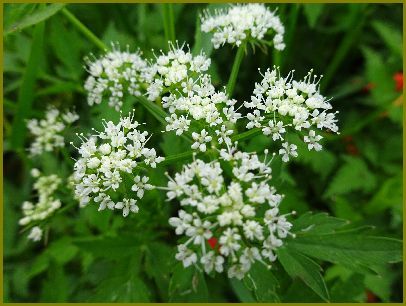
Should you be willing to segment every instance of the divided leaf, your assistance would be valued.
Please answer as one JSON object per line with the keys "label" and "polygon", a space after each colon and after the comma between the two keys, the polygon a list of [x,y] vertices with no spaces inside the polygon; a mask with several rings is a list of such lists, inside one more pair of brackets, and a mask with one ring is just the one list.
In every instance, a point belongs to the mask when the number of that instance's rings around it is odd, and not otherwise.
{"label": "divided leaf", "polygon": [[328,302],[329,300],[329,294],[326,285],[320,272],[322,270],[320,266],[312,260],[305,256],[299,253],[287,248],[283,247],[279,249],[278,248],[277,252],[279,260],[286,271],[293,279],[298,278],[300,279],[314,291],[324,300]]}
{"label": "divided leaf", "polygon": [[355,271],[368,274],[372,272],[378,272],[375,267],[385,264],[398,262],[402,260],[402,242],[396,239],[363,235],[351,233],[337,233],[335,234],[316,235],[302,236],[298,236],[294,239],[290,239],[286,244],[286,248],[299,252],[314,258],[342,265]]}

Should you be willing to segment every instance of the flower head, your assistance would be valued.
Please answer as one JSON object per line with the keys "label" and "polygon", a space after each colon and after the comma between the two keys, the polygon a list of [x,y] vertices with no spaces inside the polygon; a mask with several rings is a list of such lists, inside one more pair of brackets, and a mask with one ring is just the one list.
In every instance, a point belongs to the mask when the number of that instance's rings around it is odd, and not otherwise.
{"label": "flower head", "polygon": [[[290,131],[300,133],[307,130],[308,134],[303,137],[304,142],[308,144],[308,150],[314,149],[318,152],[323,147],[318,143],[323,137],[315,133],[314,129],[324,130],[325,129],[338,134],[337,120],[335,116],[337,112],[331,112],[332,106],[328,99],[321,95],[319,91],[319,84],[321,77],[319,78],[310,71],[304,79],[300,81],[293,80],[293,70],[286,78],[282,78],[279,73],[279,68],[275,67],[273,70],[268,69],[264,74],[261,82],[255,84],[255,88],[250,101],[244,103],[245,107],[252,110],[247,116],[248,121],[247,128],[260,128],[264,135],[270,135],[274,141],[284,141],[284,134]],[[283,161],[289,160],[289,155],[296,156],[296,146],[287,148],[285,144],[279,153],[284,156]]]}
{"label": "flower head", "polygon": [[[227,271],[229,277],[243,278],[255,261],[259,261],[269,267],[268,261],[274,261],[277,257],[272,252],[282,244],[282,239],[286,237],[292,225],[286,219],[286,215],[279,215],[278,208],[282,198],[268,183],[271,177],[271,169],[267,160],[261,161],[256,154],[237,151],[235,147],[229,150],[223,149],[220,155],[220,159],[207,163],[197,158],[191,163],[184,166],[182,171],[171,178],[165,189],[169,200],[177,199],[183,208],[179,211],[178,216],[169,219],[169,224],[175,228],[176,235],[183,235],[176,258],[184,263],[185,268],[192,264],[199,265],[207,273]],[[222,164],[227,162],[231,168],[232,176],[230,180],[226,179]],[[213,247],[213,238],[218,245],[218,249]]]}
{"label": "flower head", "polygon": [[[62,181],[57,175],[53,174],[48,176],[43,175],[36,169],[31,170],[31,174],[36,180],[33,186],[34,190],[36,190],[38,199],[36,203],[25,201],[22,205],[22,209],[23,217],[19,220],[19,224],[25,226],[33,221],[44,220],[49,216],[55,211],[61,207],[61,201],[53,196],[55,192]],[[38,235],[33,234],[36,238]]]}
{"label": "flower head", "polygon": [[220,10],[211,15],[207,10],[201,18],[202,24],[201,28],[203,32],[210,32],[214,33],[211,41],[216,49],[227,43],[239,46],[244,40],[251,40],[260,41],[265,39],[265,36],[271,33],[273,36],[273,43],[276,50],[283,50],[285,47],[283,40],[285,29],[278,16],[267,8],[264,4],[246,4],[244,5],[233,5],[226,10]]}
{"label": "flower head", "polygon": [[34,137],[34,140],[30,146],[29,151],[32,156],[39,155],[45,152],[50,152],[57,148],[65,146],[63,133],[67,126],[78,120],[79,116],[73,111],[66,111],[62,113],[57,109],[52,106],[47,109],[45,114],[45,118],[40,120],[36,119],[31,119],[27,121],[27,128]]}
{"label": "flower head", "polygon": [[[150,149],[145,146],[149,138],[147,132],[142,132],[138,130],[139,123],[133,119],[133,113],[125,117],[121,117],[118,124],[104,121],[104,130],[88,137],[83,135],[79,135],[82,140],[82,144],[78,149],[80,157],[76,162],[74,166],[75,195],[80,202],[80,206],[85,206],[92,201],[99,204],[99,210],[104,210],[105,208],[122,210],[124,216],[128,215],[130,211],[134,213],[138,212],[138,207],[134,198],[118,198],[119,193],[118,190],[126,190],[126,193],[134,192],[134,196],[142,198],[144,194],[144,190],[149,190],[154,187],[148,183],[148,177],[137,175],[137,165],[142,162],[146,165],[155,168],[157,163],[161,162],[164,158],[157,156],[155,149]],[[131,190],[126,189],[127,184],[132,184]]]}
{"label": "flower head", "polygon": [[124,94],[127,93],[134,96],[138,96],[142,94],[142,85],[149,77],[149,68],[146,61],[142,59],[139,51],[133,53],[129,52],[128,47],[126,51],[121,51],[117,45],[112,44],[113,50],[106,53],[102,58],[91,60],[86,58],[86,68],[90,75],[87,79],[84,86],[88,93],[88,105],[100,104],[104,98],[107,98],[109,106],[114,108],[118,111],[122,108]]}

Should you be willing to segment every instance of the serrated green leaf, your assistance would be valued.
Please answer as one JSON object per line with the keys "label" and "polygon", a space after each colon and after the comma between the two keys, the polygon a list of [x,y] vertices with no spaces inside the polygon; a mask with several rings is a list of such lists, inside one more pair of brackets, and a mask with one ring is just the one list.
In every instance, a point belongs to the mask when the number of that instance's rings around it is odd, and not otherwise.
{"label": "serrated green leaf", "polygon": [[19,18],[10,23],[4,30],[3,35],[7,35],[14,32],[19,31],[30,26],[37,24],[49,18],[55,14],[67,4],[61,3],[56,3],[54,4],[50,4],[45,6],[41,4],[32,11],[28,11],[26,14],[22,14]]}
{"label": "serrated green leaf", "polygon": [[337,230],[348,224],[349,222],[345,220],[330,216],[326,213],[317,213],[307,212],[296,219],[292,222],[293,226],[292,231],[297,234],[311,235],[314,234],[318,235],[331,234]]}
{"label": "serrated green leaf", "polygon": [[280,300],[277,292],[277,288],[279,285],[277,280],[271,271],[263,266],[263,264],[257,262],[252,265],[250,270],[243,280],[248,289],[253,292],[258,302],[279,302]]}
{"label": "serrated green leaf", "polygon": [[351,233],[345,233],[321,235],[298,236],[290,240],[286,243],[286,247],[302,253],[311,257],[339,264],[362,273],[369,273],[376,270],[376,266],[402,261],[402,241],[389,238],[369,236]]}
{"label": "serrated green leaf", "polygon": [[359,190],[366,192],[368,192],[374,189],[376,185],[376,178],[374,174],[369,170],[367,164],[361,159],[356,157],[348,156],[344,157],[345,162],[337,172],[331,182],[326,191],[324,195],[326,197],[330,197],[336,195],[340,195],[348,193],[352,191]]}
{"label": "serrated green leaf", "polygon": [[252,295],[251,291],[247,289],[247,288],[242,281],[235,278],[230,278],[232,279],[229,279],[230,284],[234,292],[237,296],[238,297],[240,302],[245,303],[254,303],[257,301],[256,300]]}
{"label": "serrated green leaf", "polygon": [[292,278],[292,279],[299,278],[314,291],[324,300],[328,302],[329,300],[329,294],[326,285],[320,272],[322,270],[319,265],[309,258],[299,253],[289,249],[282,247],[277,250],[278,258],[282,265],[286,271]]}
{"label": "serrated green leaf", "polygon": [[193,267],[184,268],[182,263],[178,263],[174,268],[172,276],[170,280],[169,287],[169,302],[203,302],[208,301],[208,291],[204,275]]}

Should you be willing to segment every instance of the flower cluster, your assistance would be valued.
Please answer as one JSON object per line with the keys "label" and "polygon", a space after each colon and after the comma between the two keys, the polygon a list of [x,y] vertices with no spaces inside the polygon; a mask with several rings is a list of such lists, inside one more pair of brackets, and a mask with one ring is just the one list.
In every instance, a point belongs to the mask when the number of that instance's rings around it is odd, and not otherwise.
{"label": "flower cluster", "polygon": [[170,116],[166,117],[166,131],[176,131],[176,135],[180,135],[192,128],[192,137],[194,141],[192,148],[202,151],[206,151],[206,143],[216,140],[220,144],[224,143],[231,144],[231,139],[228,137],[234,132],[230,126],[236,122],[242,115],[235,110],[236,100],[232,100],[228,98],[225,92],[217,92],[211,82],[210,76],[204,73],[210,67],[210,59],[206,58],[204,54],[194,56],[188,51],[183,50],[185,46],[177,47],[171,44],[171,50],[166,54],[162,54],[156,59],[156,63],[153,67],[156,72],[155,79],[148,89],[148,98],[152,101],[163,94],[167,94],[162,97],[162,107],[168,110]]}
{"label": "flower cluster", "polygon": [[274,34],[273,39],[274,48],[282,51],[285,47],[283,40],[285,29],[278,16],[267,8],[264,4],[247,4],[245,5],[232,5],[229,9],[225,10],[216,11],[213,17],[207,10],[201,18],[202,23],[201,28],[203,32],[213,32],[212,43],[216,49],[227,43],[239,46],[243,41],[253,39],[254,41],[261,40],[268,34]]}
{"label": "flower cluster", "polygon": [[145,60],[141,58],[140,52],[130,53],[127,46],[127,51],[121,51],[113,44],[113,51],[108,52],[102,58],[91,60],[87,58],[87,70],[90,75],[87,79],[84,86],[88,93],[88,105],[100,104],[104,98],[108,98],[108,102],[109,106],[114,108],[118,111],[122,108],[124,94],[127,93],[134,96],[140,96],[142,93],[141,85],[150,79],[150,70]]}
{"label": "flower cluster", "polygon": [[[258,128],[262,130],[263,134],[271,136],[274,141],[284,141],[284,135],[289,127],[297,131],[308,130],[308,134],[302,140],[308,145],[308,149],[319,151],[323,148],[318,142],[322,139],[322,135],[317,135],[314,129],[327,129],[336,133],[338,132],[337,120],[335,116],[337,112],[329,112],[333,107],[326,98],[320,94],[319,88],[319,84],[321,77],[313,76],[311,70],[303,80],[299,81],[293,80],[293,71],[285,78],[280,77],[279,68],[274,67],[273,70],[268,69],[265,73],[261,82],[255,84],[255,88],[250,102],[244,102],[245,107],[253,110],[247,116],[248,121],[247,129]],[[295,145],[284,142],[280,151],[283,156],[283,161],[288,161],[290,156],[297,156]]]}
{"label": "flower cluster", "polygon": [[[151,83],[148,85],[147,94],[149,100],[154,101],[163,94],[174,89],[179,89],[181,84],[187,84],[191,87],[200,74],[207,71],[211,64],[211,60],[205,56],[204,52],[194,57],[189,50],[184,50],[185,45],[179,46],[177,41],[175,45],[169,42],[169,52],[160,54],[150,66]],[[189,45],[185,47],[189,49]]]}
{"label": "flower cluster", "polygon": [[[269,268],[271,262],[276,260],[275,250],[283,244],[282,239],[288,235],[292,226],[287,220],[285,215],[279,215],[279,205],[283,197],[276,193],[276,189],[267,183],[271,178],[271,169],[269,165],[272,159],[267,162],[267,151],[262,162],[255,153],[247,153],[238,151],[234,147],[228,150],[224,149],[220,150],[219,160],[208,163],[196,158],[192,163],[184,166],[182,171],[171,178],[166,188],[168,200],[178,199],[183,209],[179,211],[178,216],[170,218],[169,222],[175,229],[176,234],[186,236],[178,247],[176,257],[186,267],[193,264],[202,268],[207,273],[227,271],[229,277],[243,278],[254,262],[259,261]],[[230,182],[224,175],[223,164],[230,166],[232,176]]]}
{"label": "flower cluster", "polygon": [[[75,183],[75,195],[80,202],[80,206],[85,206],[92,201],[99,204],[99,210],[104,210],[105,208],[122,210],[123,216],[126,217],[130,212],[137,213],[139,209],[136,204],[137,200],[127,196],[132,191],[138,198],[142,198],[144,194],[144,190],[149,190],[153,188],[152,184],[148,184],[148,177],[137,174],[137,167],[141,161],[145,165],[155,168],[157,163],[161,162],[165,158],[157,157],[155,149],[150,149],[145,146],[148,140],[148,132],[140,132],[138,129],[139,123],[133,119],[133,114],[130,114],[126,117],[121,117],[118,124],[104,121],[104,130],[88,137],[81,134],[82,143],[78,150],[81,157],[75,162],[73,178]],[[125,198],[118,198],[120,194],[126,194]],[[132,185],[130,190],[126,189],[127,184]]]}
{"label": "flower cluster", "polygon": [[[57,175],[53,175],[45,176],[40,174],[39,170],[35,168],[31,170],[31,174],[36,180],[33,186],[34,190],[36,190],[38,196],[38,200],[35,204],[29,201],[25,201],[22,206],[23,217],[19,220],[19,224],[23,226],[35,221],[43,220],[50,216],[53,212],[61,207],[61,201],[55,198],[53,194],[61,183],[61,179]],[[41,239],[42,231],[38,226],[38,230],[33,228],[28,238],[38,242]]]}
{"label": "flower cluster", "polygon": [[35,138],[29,149],[30,155],[34,156],[42,154],[44,152],[51,152],[56,148],[65,146],[64,141],[63,133],[66,127],[79,119],[79,117],[74,111],[67,111],[62,113],[56,108],[51,106],[46,110],[45,118],[40,120],[36,119],[31,119],[27,121],[27,127],[30,132]]}

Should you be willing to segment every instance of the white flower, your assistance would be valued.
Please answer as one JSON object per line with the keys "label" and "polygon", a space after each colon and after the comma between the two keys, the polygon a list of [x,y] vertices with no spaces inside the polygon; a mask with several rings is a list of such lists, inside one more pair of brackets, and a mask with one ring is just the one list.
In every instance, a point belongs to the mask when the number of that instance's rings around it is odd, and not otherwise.
{"label": "white flower", "polygon": [[67,111],[63,114],[59,110],[52,106],[50,106],[45,113],[45,118],[40,120],[34,119],[27,120],[27,128],[34,137],[34,140],[29,149],[30,155],[34,156],[42,154],[44,152],[51,152],[57,148],[65,147],[63,133],[67,126],[79,119],[79,116],[74,112]]}
{"label": "white flower", "polygon": [[27,237],[28,239],[33,241],[36,242],[41,240],[42,238],[43,232],[41,228],[37,226],[36,226],[32,228],[28,236]]}
{"label": "white flower", "polygon": [[238,230],[235,228],[227,228],[221,237],[220,236],[219,242],[221,245],[220,253],[226,256],[233,253],[241,248],[241,243],[240,245],[239,240],[241,240],[241,236],[238,234]]}
{"label": "white flower", "polygon": [[214,34],[211,41],[216,49],[225,44],[225,43],[234,44],[238,47],[244,41],[252,38],[258,41],[264,40],[266,35],[270,32],[275,33],[273,40],[275,49],[282,50],[286,47],[283,42],[284,28],[278,16],[273,12],[266,8],[265,4],[247,4],[245,5],[232,5],[229,9],[217,11],[213,16],[207,11],[201,18],[202,23],[201,27],[203,32],[213,32]]}
{"label": "white flower", "polygon": [[197,262],[197,255],[193,251],[189,249],[184,245],[178,245],[178,252],[175,256],[176,259],[180,261],[182,261],[183,265],[185,268],[188,267]]}
{"label": "white flower", "polygon": [[211,251],[201,257],[200,262],[203,266],[204,267],[204,271],[209,274],[210,273],[214,270],[219,273],[223,272],[224,257],[220,256],[221,255],[216,256],[214,252],[215,251]]}
{"label": "white flower", "polygon": [[[271,169],[267,160],[267,150],[263,161],[254,153],[242,152],[231,146],[226,149],[220,150],[220,161],[216,160],[208,163],[196,158],[192,163],[184,166],[181,172],[175,174],[174,178],[169,177],[168,187],[157,187],[167,191],[168,200],[177,199],[182,207],[177,216],[169,219],[169,224],[174,227],[177,235],[182,235],[182,243],[179,247],[179,252],[175,258],[184,262],[185,266],[192,264],[199,266],[207,273],[227,271],[229,277],[243,278],[255,261],[259,261],[268,267],[270,261],[274,260],[271,253],[278,247],[273,244],[271,250],[265,241],[275,237],[275,239],[283,239],[289,234],[292,225],[287,220],[285,215],[279,215],[278,207],[283,196],[276,194],[275,188],[269,186]],[[223,165],[228,169],[226,173],[232,177],[224,177]],[[219,247],[214,249],[212,240],[218,243]],[[265,252],[266,263],[260,253]]]}
{"label": "white flower", "polygon": [[205,152],[206,150],[206,143],[211,141],[212,139],[212,137],[208,135],[208,134],[204,128],[200,133],[200,134],[193,132],[192,134],[192,138],[196,141],[192,144],[191,148],[194,149],[198,149],[202,152]]}
{"label": "white flower", "polygon": [[[145,190],[149,190],[154,189],[152,185],[148,183],[148,177],[137,175],[137,166],[140,161],[153,168],[164,159],[157,156],[155,149],[146,148],[146,144],[149,138],[147,132],[142,132],[137,129],[139,125],[133,118],[133,114],[130,114],[126,117],[121,117],[119,122],[116,124],[104,121],[104,130],[101,132],[97,132],[89,138],[81,134],[82,145],[77,149],[81,157],[75,161],[73,177],[75,184],[75,196],[79,201],[82,207],[87,205],[93,201],[99,204],[99,210],[104,210],[106,207],[110,209],[122,209],[123,216],[127,216],[130,212],[137,213],[139,208],[136,204],[136,200],[127,198],[117,199],[116,194],[120,188],[125,189],[127,193],[136,192],[137,198],[142,198]],[[134,176],[134,183],[131,188],[131,190],[127,190],[126,183],[124,183]],[[115,202],[111,199],[118,200]]]}
{"label": "white flower", "polygon": [[[35,204],[26,200],[22,205],[22,211],[24,216],[19,220],[19,224],[23,226],[28,224],[33,221],[44,220],[52,214],[61,207],[61,201],[53,196],[55,192],[62,181],[57,175],[53,175],[45,176],[40,174],[39,170],[33,168],[32,175],[36,180],[33,186],[33,189],[36,190],[38,199]],[[37,234],[39,232],[36,230]]]}
{"label": "white flower", "polygon": [[133,199],[128,199],[124,198],[122,202],[117,202],[114,207],[116,209],[122,209],[123,215],[125,217],[127,217],[130,211],[134,213],[138,213],[139,209],[139,208],[136,204],[137,201]]}
{"label": "white flower", "polygon": [[141,96],[141,84],[149,79],[150,71],[146,61],[141,58],[141,53],[138,51],[134,53],[130,53],[127,46],[127,51],[120,51],[119,46],[112,43],[113,51],[108,52],[102,57],[93,61],[88,58],[86,60],[87,70],[90,74],[86,81],[84,86],[88,94],[87,100],[89,105],[100,104],[104,98],[108,98],[108,105],[118,111],[122,108],[123,98],[126,93],[135,96]]}
{"label": "white flower", "polygon": [[297,146],[294,144],[289,144],[288,142],[284,142],[282,145],[282,147],[279,151],[279,154],[282,155],[282,159],[284,162],[288,162],[290,158],[289,158],[290,156],[297,157],[298,155],[296,149],[297,151]]}
{"label": "white flower", "polygon": [[272,135],[272,139],[275,141],[279,139],[283,140],[282,134],[286,132],[282,121],[280,121],[276,123],[272,120],[269,121],[269,126],[267,127],[262,128],[263,134],[267,136],[268,135]]}
{"label": "white flower", "polygon": [[[272,70],[268,69],[264,74],[261,82],[255,84],[255,89],[250,101],[243,104],[252,111],[247,114],[248,123],[246,128],[260,128],[264,135],[270,135],[274,141],[284,141],[283,136],[288,130],[295,131],[309,130],[308,135],[304,137],[304,142],[306,143],[309,150],[315,149],[317,151],[321,150],[322,146],[317,142],[322,138],[312,129],[328,129],[333,132],[338,133],[337,118],[334,116],[338,113],[328,112],[333,108],[328,99],[321,95],[319,91],[319,84],[321,77],[314,75],[312,69],[303,80],[297,81],[293,80],[293,71],[290,72],[286,78],[281,78],[278,66]],[[290,154],[285,154],[284,159],[288,158]]]}
{"label": "white flower", "polygon": [[318,143],[323,137],[315,134],[315,131],[311,130],[308,136],[304,136],[304,142],[307,143],[308,143],[308,149],[311,150],[314,148],[315,151],[319,151],[322,150],[322,146]]}

